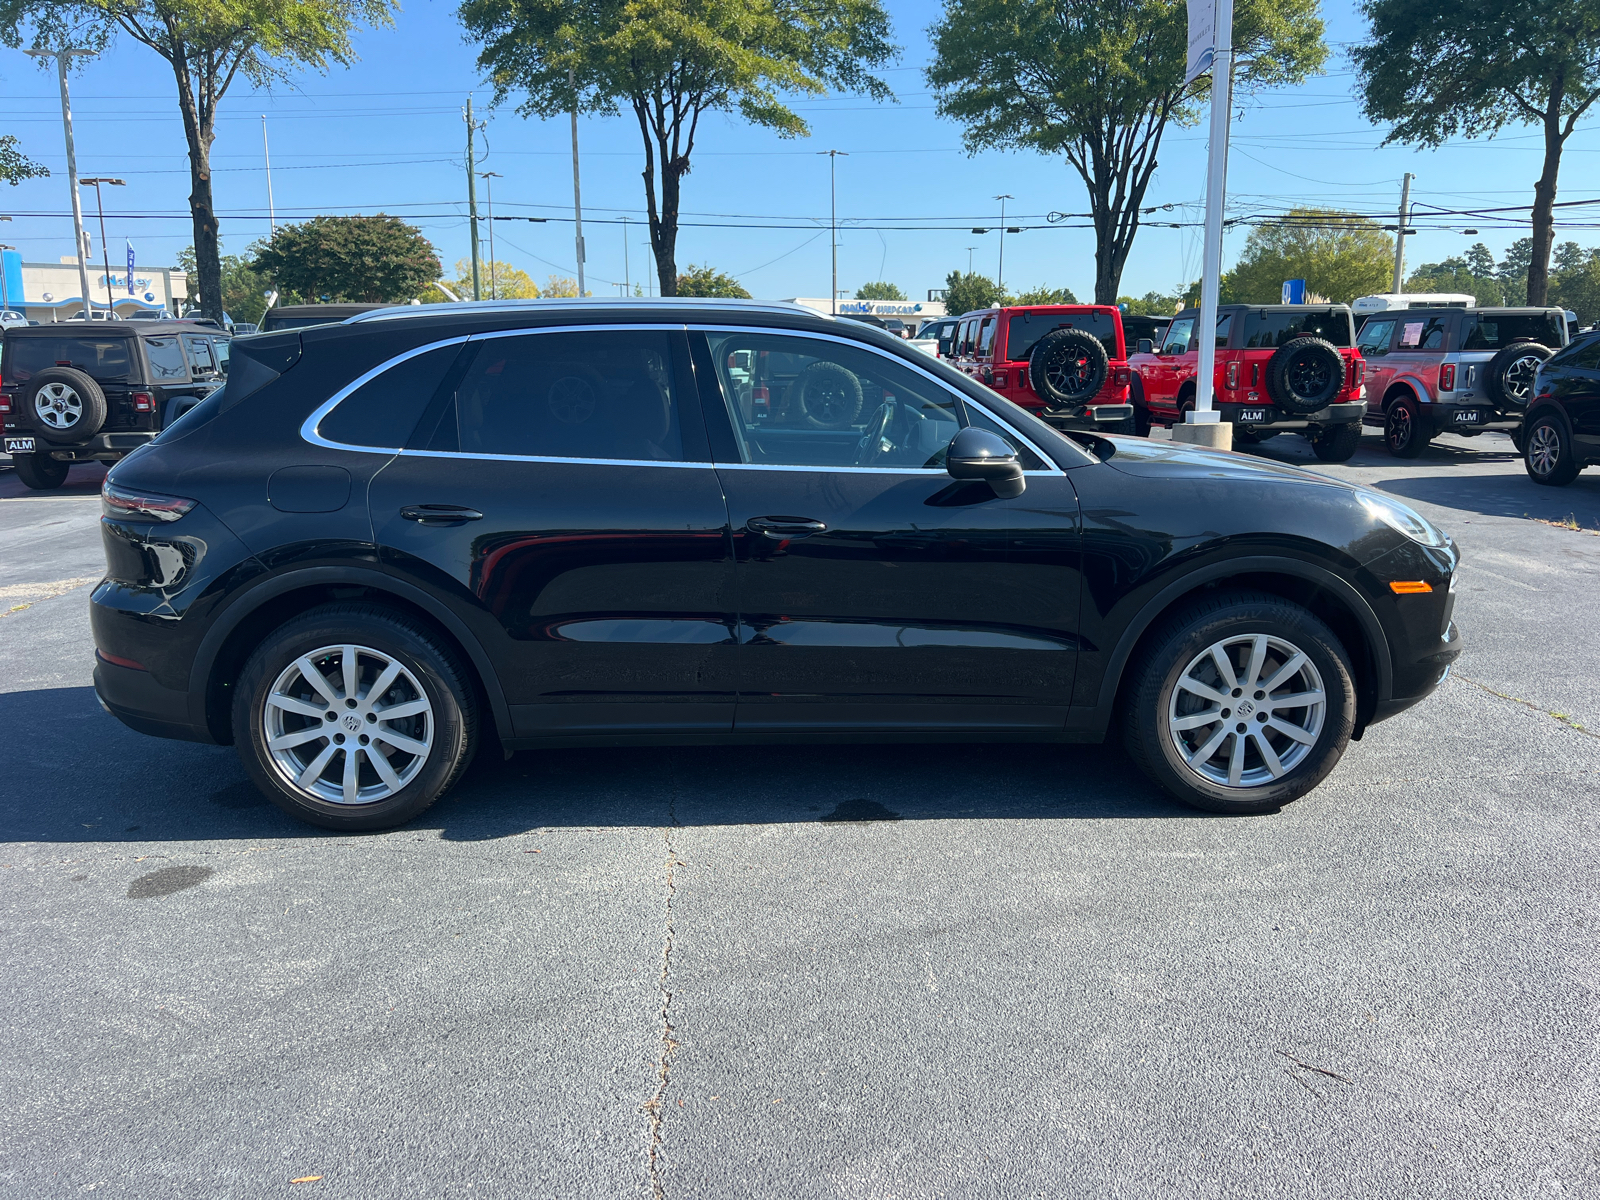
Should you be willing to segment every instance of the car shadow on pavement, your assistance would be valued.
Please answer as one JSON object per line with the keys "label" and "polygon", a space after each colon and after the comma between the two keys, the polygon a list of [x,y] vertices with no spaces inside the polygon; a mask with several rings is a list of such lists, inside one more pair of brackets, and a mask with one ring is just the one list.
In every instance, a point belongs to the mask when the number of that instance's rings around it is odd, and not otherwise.
{"label": "car shadow on pavement", "polygon": [[[523,751],[508,760],[488,745],[457,787],[405,829],[459,841],[483,841],[551,828],[699,826],[910,820],[1205,818],[1149,784],[1117,746],[985,744],[687,747],[641,747]],[[249,781],[233,749],[152,738],[130,731],[101,710],[90,687],[0,693],[0,727],[41,731],[13,761],[0,802],[0,843],[125,843],[349,837],[303,824],[278,811]]]}

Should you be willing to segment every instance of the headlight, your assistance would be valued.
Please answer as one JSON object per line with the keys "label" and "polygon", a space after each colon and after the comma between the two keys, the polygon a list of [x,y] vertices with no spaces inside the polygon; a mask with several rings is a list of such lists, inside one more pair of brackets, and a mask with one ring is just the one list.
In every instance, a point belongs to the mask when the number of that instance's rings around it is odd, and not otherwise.
{"label": "headlight", "polygon": [[1445,533],[1407,506],[1379,493],[1362,491],[1358,495],[1360,502],[1369,513],[1405,537],[1424,546],[1442,548],[1450,543]]}

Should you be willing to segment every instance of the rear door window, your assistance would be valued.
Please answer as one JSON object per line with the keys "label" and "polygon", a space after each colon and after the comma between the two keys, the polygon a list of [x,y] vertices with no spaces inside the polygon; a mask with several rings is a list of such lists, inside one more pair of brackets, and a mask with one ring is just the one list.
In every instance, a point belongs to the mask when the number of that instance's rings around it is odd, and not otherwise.
{"label": "rear door window", "polygon": [[119,381],[128,379],[132,368],[129,338],[59,337],[19,337],[10,339],[4,378],[10,382],[25,383],[39,371],[56,366],[69,366],[85,372],[98,381]]}
{"label": "rear door window", "polygon": [[1363,355],[1369,358],[1386,355],[1396,323],[1394,319],[1373,319],[1368,320],[1363,326],[1357,340],[1357,344]]}
{"label": "rear door window", "polygon": [[1465,351],[1497,350],[1516,342],[1531,341],[1553,348],[1559,348],[1562,344],[1561,320],[1554,314],[1529,314],[1469,315],[1463,318],[1463,335],[1461,349]]}
{"label": "rear door window", "polygon": [[1044,335],[1060,328],[1071,328],[1085,330],[1102,342],[1110,359],[1119,358],[1116,333],[1116,319],[1107,313],[1087,312],[1069,314],[1025,313],[1009,317],[1006,354],[1008,361],[1027,362],[1034,346]]}
{"label": "rear door window", "polygon": [[224,376],[227,376],[230,356],[230,339],[220,337],[213,339],[213,350],[219,370]]}
{"label": "rear door window", "polygon": [[189,374],[183,350],[178,337],[152,337],[145,339],[145,348],[151,371],[151,381],[155,383],[188,382]]}
{"label": "rear door window", "polygon": [[1353,343],[1352,316],[1345,310],[1308,309],[1304,310],[1276,310],[1250,312],[1246,318],[1244,347],[1248,349],[1273,348],[1283,345],[1295,337],[1311,336],[1323,339],[1338,347],[1350,347]]}
{"label": "rear door window", "polygon": [[1400,335],[1396,350],[1443,351],[1448,318],[1441,315],[1427,318],[1420,317],[1403,320],[1400,325]]}
{"label": "rear door window", "polygon": [[186,353],[192,371],[198,378],[213,375],[218,372],[210,338],[199,335],[185,335],[183,339]]}

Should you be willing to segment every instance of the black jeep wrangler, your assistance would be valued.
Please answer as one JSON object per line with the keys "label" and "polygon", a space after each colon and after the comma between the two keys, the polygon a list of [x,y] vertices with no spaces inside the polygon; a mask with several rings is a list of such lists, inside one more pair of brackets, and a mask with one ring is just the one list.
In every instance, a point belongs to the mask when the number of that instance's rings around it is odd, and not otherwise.
{"label": "black jeep wrangler", "polygon": [[225,382],[231,336],[215,326],[186,321],[129,321],[98,324],[74,323],[7,327],[0,345],[0,415],[4,428],[4,445],[23,484],[36,490],[60,487],[73,462],[115,462],[153,437]]}

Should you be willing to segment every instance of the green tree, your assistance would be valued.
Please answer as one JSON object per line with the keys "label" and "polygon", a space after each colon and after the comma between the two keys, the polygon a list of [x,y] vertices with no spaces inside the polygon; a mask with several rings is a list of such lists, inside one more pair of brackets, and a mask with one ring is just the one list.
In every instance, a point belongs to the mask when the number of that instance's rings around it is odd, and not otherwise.
{"label": "green tree", "polygon": [[995,282],[981,275],[953,271],[947,276],[945,301],[947,313],[954,316],[979,309],[992,307],[1002,301],[1002,294]]}
{"label": "green tree", "polygon": [[1478,0],[1451,7],[1447,16],[1427,0],[1365,0],[1361,8],[1371,23],[1371,40],[1353,49],[1363,106],[1369,119],[1391,125],[1385,142],[1437,147],[1450,138],[1492,136],[1509,124],[1536,124],[1543,136],[1543,169],[1534,187],[1531,249],[1526,292],[1528,304],[1543,305],[1547,298],[1557,182],[1563,148],[1580,119],[1600,97],[1600,0],[1556,0],[1541,6],[1506,0]]}
{"label": "green tree", "polygon": [[645,152],[644,182],[651,241],[661,295],[674,296],[679,277],[676,258],[681,182],[688,172],[701,119],[711,112],[737,112],[744,120],[787,137],[808,135],[808,125],[781,99],[781,94],[823,95],[832,87],[888,99],[889,87],[869,72],[895,58],[887,17],[877,0],[465,0],[458,10],[469,37],[484,45],[477,62],[493,79],[498,104],[516,90],[527,97],[517,110],[526,116],[553,117],[577,110],[610,115],[625,107],[636,117]]}
{"label": "green tree", "polygon": [[[1114,303],[1167,124],[1193,125],[1209,83],[1203,78],[1185,87],[1187,17],[1184,0],[944,0],[943,16],[930,29],[936,57],[925,76],[937,94],[939,114],[962,123],[969,153],[991,148],[1025,148],[1064,157],[1086,186],[1096,239],[1095,301]],[[1236,76],[1241,87],[1293,85],[1320,69],[1326,56],[1317,0],[1236,0],[1233,35]]]}
{"label": "green tree", "polygon": [[[1500,284],[1493,274],[1493,261],[1486,248],[1479,245],[1473,249],[1481,249],[1488,258],[1490,274],[1483,276],[1476,274],[1468,257],[1449,257],[1439,263],[1421,264],[1405,281],[1404,288],[1406,292],[1429,293],[1460,293],[1474,296],[1481,305],[1496,305],[1502,302]],[[1472,261],[1483,263],[1481,256]]]}
{"label": "green tree", "polygon": [[707,297],[751,299],[751,294],[738,281],[723,273],[718,272],[711,266],[696,266],[691,264],[684,273],[677,277],[675,295],[687,297]]}
{"label": "green tree", "polygon": [[1129,315],[1140,316],[1171,316],[1182,306],[1182,299],[1177,296],[1151,291],[1139,298],[1125,296],[1119,297],[1117,302]]}
{"label": "green tree", "polygon": [[1012,298],[1008,302],[1026,305],[1077,304],[1077,299],[1071,290],[1065,287],[1054,288],[1041,284]]}
{"label": "green tree", "polygon": [[[487,261],[480,263],[480,278],[484,296],[499,299],[528,299],[541,297],[542,291],[529,274],[502,260],[496,260],[491,267]],[[447,284],[457,294],[470,298],[472,286],[470,259],[460,259],[455,265],[455,279]]]}
{"label": "green tree", "polygon": [[1236,266],[1220,280],[1220,289],[1228,303],[1273,304],[1281,301],[1283,281],[1304,278],[1307,290],[1336,303],[1347,303],[1359,296],[1383,291],[1392,277],[1393,241],[1375,222],[1335,210],[1293,209],[1282,219],[1252,229]]}
{"label": "green tree", "polygon": [[[236,321],[259,323],[266,310],[269,282],[255,270],[251,259],[238,255],[222,255],[219,259],[221,287],[221,308]],[[190,304],[204,310],[197,278],[195,249],[191,244],[178,254],[176,263],[186,272]],[[298,302],[298,295],[280,288],[279,304]]]}
{"label": "green tree", "polygon": [[865,284],[856,291],[855,298],[861,300],[904,301],[908,299],[898,286],[892,283],[884,282],[873,282]]}
{"label": "green tree", "polygon": [[1558,270],[1553,274],[1549,300],[1550,304],[1575,311],[1580,325],[1588,326],[1600,320],[1600,249],[1584,249],[1569,241],[1561,247],[1565,254],[1558,253]]}
{"label": "green tree", "polygon": [[1520,306],[1527,302],[1527,284],[1532,256],[1532,238],[1522,238],[1515,241],[1507,248],[1506,255],[1497,268],[1497,276],[1501,284],[1503,303],[1513,306]]}
{"label": "green tree", "polygon": [[0,42],[15,48],[30,38],[35,48],[51,48],[70,43],[105,46],[118,31],[160,54],[172,70],[188,149],[191,183],[190,202],[199,289],[209,316],[220,320],[222,288],[218,221],[213,202],[211,157],[218,106],[235,79],[242,77],[257,88],[288,81],[298,69],[324,70],[353,61],[352,33],[359,24],[389,25],[393,0],[0,0]]}
{"label": "green tree", "polygon": [[1495,262],[1492,254],[1483,242],[1473,243],[1465,257],[1469,269],[1474,276],[1479,278],[1490,279],[1495,277]]}
{"label": "green tree", "polygon": [[395,217],[379,214],[372,216],[320,216],[301,224],[281,226],[269,242],[258,245],[252,268],[283,288],[293,290],[312,301],[395,302],[411,299],[442,273],[437,253],[420,231]]}
{"label": "green tree", "polygon": [[50,173],[45,167],[26,158],[17,148],[18,139],[13,135],[0,136],[0,181],[15,185],[26,179],[47,177]]}

